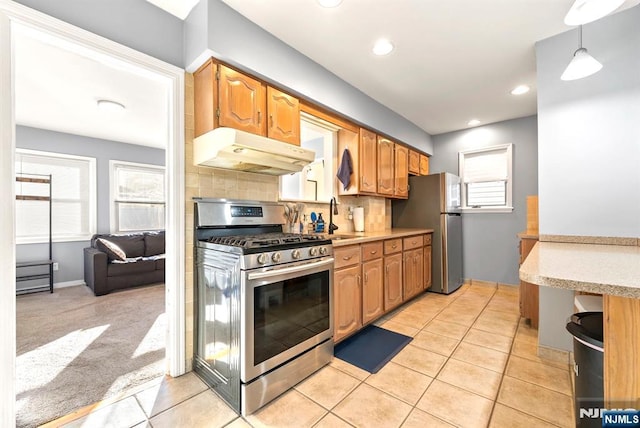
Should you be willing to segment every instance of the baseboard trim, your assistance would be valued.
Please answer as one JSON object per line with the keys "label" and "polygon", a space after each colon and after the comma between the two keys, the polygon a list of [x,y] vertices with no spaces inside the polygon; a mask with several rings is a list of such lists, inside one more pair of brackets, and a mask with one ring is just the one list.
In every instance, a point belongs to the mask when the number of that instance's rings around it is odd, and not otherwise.
{"label": "baseboard trim", "polygon": [[54,283],[54,289],[64,288],[73,286],[82,285],[86,285],[84,281],[82,280],[74,280],[70,281],[60,282]]}

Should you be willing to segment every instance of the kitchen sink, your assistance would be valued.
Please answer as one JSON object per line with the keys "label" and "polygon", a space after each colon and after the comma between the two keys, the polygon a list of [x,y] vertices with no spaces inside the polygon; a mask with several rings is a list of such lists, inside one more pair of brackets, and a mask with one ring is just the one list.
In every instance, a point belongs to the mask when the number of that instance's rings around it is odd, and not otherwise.
{"label": "kitchen sink", "polygon": [[339,240],[357,238],[358,236],[356,235],[334,235],[329,237],[332,240]]}

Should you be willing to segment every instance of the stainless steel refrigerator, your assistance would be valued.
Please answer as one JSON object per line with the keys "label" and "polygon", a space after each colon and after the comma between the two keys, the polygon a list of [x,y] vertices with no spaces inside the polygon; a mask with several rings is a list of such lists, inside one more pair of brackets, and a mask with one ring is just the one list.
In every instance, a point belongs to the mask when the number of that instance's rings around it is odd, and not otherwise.
{"label": "stainless steel refrigerator", "polygon": [[397,200],[392,202],[392,226],[398,228],[408,227],[413,228],[429,228],[434,230],[432,242],[432,285],[429,291],[447,294],[451,293],[460,287],[463,281],[462,220],[460,202],[461,181],[458,176],[448,173],[441,173],[425,176],[409,177],[409,200]]}

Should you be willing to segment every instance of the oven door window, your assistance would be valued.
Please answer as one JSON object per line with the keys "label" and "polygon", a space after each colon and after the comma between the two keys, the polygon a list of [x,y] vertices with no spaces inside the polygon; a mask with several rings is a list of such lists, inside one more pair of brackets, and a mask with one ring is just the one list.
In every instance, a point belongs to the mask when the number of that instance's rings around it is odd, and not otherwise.
{"label": "oven door window", "polygon": [[330,285],[329,271],[325,271],[300,277],[285,280],[254,288],[254,366],[259,364],[305,341],[330,328],[329,289]]}

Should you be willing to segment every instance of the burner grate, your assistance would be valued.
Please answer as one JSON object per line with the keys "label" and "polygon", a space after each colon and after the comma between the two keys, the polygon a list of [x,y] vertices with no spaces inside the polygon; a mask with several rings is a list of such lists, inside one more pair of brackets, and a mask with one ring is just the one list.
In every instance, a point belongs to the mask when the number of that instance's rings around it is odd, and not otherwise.
{"label": "burner grate", "polygon": [[245,248],[243,249],[260,248],[269,248],[267,247],[318,241],[324,241],[328,238],[322,235],[308,235],[279,233],[270,233],[264,234],[246,236],[242,235],[230,236],[215,236],[207,238],[206,242],[217,244]]}

